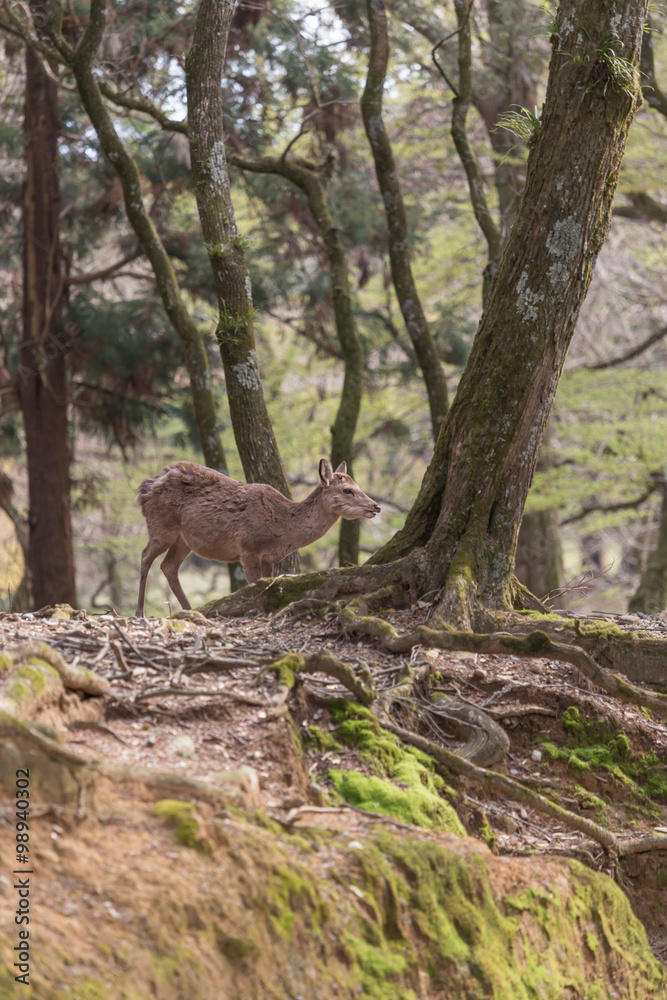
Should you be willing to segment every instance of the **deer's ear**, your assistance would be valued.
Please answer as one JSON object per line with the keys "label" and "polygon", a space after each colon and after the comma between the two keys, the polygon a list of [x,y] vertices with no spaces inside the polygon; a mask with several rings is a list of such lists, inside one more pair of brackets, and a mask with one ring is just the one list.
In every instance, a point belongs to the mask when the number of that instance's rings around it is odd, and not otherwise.
{"label": "deer's ear", "polygon": [[347,472],[347,468],[346,461],[342,461],[336,469],[335,472],[338,473],[346,474]]}
{"label": "deer's ear", "polygon": [[330,486],[333,481],[333,472],[331,464],[326,459],[321,459],[319,465],[319,475],[320,479],[325,486]]}

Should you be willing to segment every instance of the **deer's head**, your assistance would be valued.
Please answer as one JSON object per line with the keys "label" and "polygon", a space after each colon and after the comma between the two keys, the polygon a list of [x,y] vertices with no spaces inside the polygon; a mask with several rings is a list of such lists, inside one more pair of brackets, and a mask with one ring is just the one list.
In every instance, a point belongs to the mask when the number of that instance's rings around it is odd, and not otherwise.
{"label": "deer's head", "polygon": [[382,510],[370,497],[365,494],[347,472],[346,461],[341,462],[335,471],[327,460],[322,459],[319,464],[319,476],[323,489],[323,502],[326,510],[330,513],[346,519],[367,518],[372,518]]}

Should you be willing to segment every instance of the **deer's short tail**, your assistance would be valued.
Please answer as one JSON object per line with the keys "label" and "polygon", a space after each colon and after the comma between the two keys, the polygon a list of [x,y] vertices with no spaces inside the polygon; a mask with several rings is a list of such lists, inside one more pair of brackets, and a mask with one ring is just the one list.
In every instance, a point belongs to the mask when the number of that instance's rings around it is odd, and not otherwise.
{"label": "deer's short tail", "polygon": [[135,501],[145,515],[145,508],[150,499],[155,479],[147,479],[140,484],[135,500]]}
{"label": "deer's short tail", "polygon": [[145,517],[146,514],[146,508],[155,497],[155,492],[163,486],[168,475],[173,470],[178,470],[179,474],[182,472],[181,467],[184,463],[175,463],[175,464],[164,467],[156,478],[144,480],[140,485],[135,500]]}

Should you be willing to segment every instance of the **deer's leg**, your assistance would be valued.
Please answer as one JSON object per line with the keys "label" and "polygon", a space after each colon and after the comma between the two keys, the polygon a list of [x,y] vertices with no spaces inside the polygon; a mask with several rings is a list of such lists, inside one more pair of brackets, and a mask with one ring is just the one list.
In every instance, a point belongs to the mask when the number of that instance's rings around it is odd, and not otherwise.
{"label": "deer's leg", "polygon": [[274,576],[274,564],[269,560],[263,557],[261,560],[261,576],[264,578],[268,578]]}
{"label": "deer's leg", "polygon": [[240,560],[246,579],[250,583],[256,583],[262,576],[262,565],[261,558],[257,555],[241,552],[240,555]]}
{"label": "deer's leg", "polygon": [[170,543],[162,538],[155,537],[150,538],[142,553],[141,560],[139,590],[137,606],[135,613],[136,617],[143,617],[144,613],[145,593],[148,573],[154,560],[168,548]]}
{"label": "deer's leg", "polygon": [[180,566],[191,550],[189,545],[185,541],[181,535],[169,548],[165,557],[161,564],[161,568],[169,584],[172,591],[180,603],[184,610],[190,610],[191,606],[184,592],[179,579],[178,573]]}

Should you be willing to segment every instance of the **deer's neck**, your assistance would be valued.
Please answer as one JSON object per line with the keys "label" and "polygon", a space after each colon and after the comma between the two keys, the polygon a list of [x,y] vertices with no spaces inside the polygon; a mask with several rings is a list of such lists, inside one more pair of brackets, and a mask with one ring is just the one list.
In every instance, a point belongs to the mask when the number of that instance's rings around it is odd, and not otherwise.
{"label": "deer's neck", "polygon": [[313,542],[327,533],[338,519],[338,515],[328,513],[323,506],[323,486],[318,486],[311,494],[302,501],[293,504],[292,510],[291,525],[294,535],[294,543],[296,548],[301,548]]}

